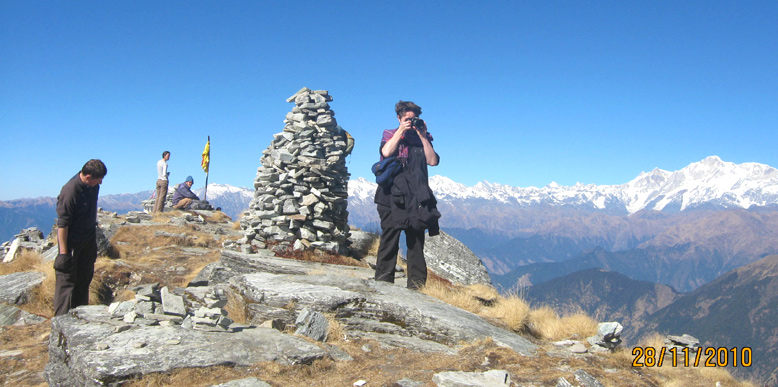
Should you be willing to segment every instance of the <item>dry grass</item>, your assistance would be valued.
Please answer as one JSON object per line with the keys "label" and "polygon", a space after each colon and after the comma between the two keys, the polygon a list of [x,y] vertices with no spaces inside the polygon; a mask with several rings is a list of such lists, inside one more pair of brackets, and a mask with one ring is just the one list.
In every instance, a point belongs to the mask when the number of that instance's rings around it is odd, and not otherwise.
{"label": "dry grass", "polygon": [[204,216],[204,220],[209,223],[228,223],[232,222],[232,220],[229,216],[224,213],[220,211],[215,211],[209,216]]}
{"label": "dry grass", "polygon": [[5,275],[18,272],[22,272],[38,270],[41,262],[41,255],[32,251],[24,249],[20,249],[15,259],[10,262],[4,263],[0,263],[0,275]]}
{"label": "dry grass", "polygon": [[40,324],[24,326],[7,326],[0,330],[0,351],[13,350],[23,352],[18,356],[6,356],[0,357],[0,385],[11,386],[47,386],[42,377],[42,371],[48,362],[48,341],[50,329],[50,323],[46,321]]}
{"label": "dry grass", "polygon": [[525,332],[528,328],[530,307],[528,303],[522,298],[517,295],[501,296],[492,288],[482,285],[459,286],[437,280],[429,277],[426,285],[422,288],[421,292],[463,309],[491,320],[496,320],[497,324],[518,332]]}
{"label": "dry grass", "polygon": [[367,255],[372,256],[377,256],[380,244],[380,237],[375,237],[377,238],[374,238],[369,248],[368,247]]}
{"label": "dry grass", "polygon": [[228,301],[224,308],[227,313],[228,317],[237,323],[242,324],[247,324],[249,319],[248,318],[249,313],[248,310],[248,306],[245,301],[244,298],[239,295],[229,291],[228,296]]}
{"label": "dry grass", "polygon": [[529,330],[534,336],[545,339],[554,341],[572,338],[574,337],[581,338],[589,337],[596,334],[598,323],[590,317],[584,313],[578,313],[567,316],[561,317],[548,306],[541,306],[543,307],[531,310],[529,316]]}
{"label": "dry grass", "polygon": [[326,317],[329,323],[327,338],[327,342],[331,344],[344,344],[347,340],[347,331],[345,327],[336,319],[334,315],[328,314]]}
{"label": "dry grass", "polygon": [[515,293],[505,296],[500,295],[494,287],[483,285],[458,286],[432,279],[422,288],[422,292],[450,304],[478,315],[517,332],[529,333],[536,337],[549,340],[558,340],[573,337],[587,337],[596,334],[597,325],[595,321],[583,313],[579,313],[561,318],[549,307],[543,307],[536,309],[531,309],[529,304],[520,295]]}
{"label": "dry grass", "polygon": [[[112,243],[120,253],[121,259],[116,261],[117,265],[108,268],[106,274],[114,279],[111,283],[120,286],[159,282],[161,286],[181,287],[186,286],[207,264],[218,261],[219,253],[218,249],[222,245],[213,235],[201,231],[195,226],[190,225],[184,228],[169,225],[159,226],[125,226],[120,228],[111,240]],[[186,254],[181,252],[181,247],[199,247],[211,250],[207,253],[201,254]],[[169,234],[187,234],[184,236],[155,236],[156,231],[163,231]],[[166,212],[159,216],[165,216],[170,213]]]}

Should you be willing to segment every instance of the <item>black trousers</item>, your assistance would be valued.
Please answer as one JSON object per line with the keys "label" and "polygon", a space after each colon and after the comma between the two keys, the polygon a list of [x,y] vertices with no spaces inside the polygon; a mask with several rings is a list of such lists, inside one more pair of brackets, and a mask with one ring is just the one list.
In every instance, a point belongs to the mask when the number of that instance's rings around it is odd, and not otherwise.
{"label": "black trousers", "polygon": [[424,230],[402,229],[391,227],[382,227],[382,231],[379,248],[377,255],[377,262],[375,274],[375,280],[394,283],[395,277],[395,269],[399,245],[400,234],[403,230],[406,236],[407,252],[407,262],[408,276],[407,287],[411,289],[417,289],[421,287],[426,283],[427,275],[427,267],[423,251],[425,236]]}
{"label": "black trousers", "polygon": [[72,257],[68,260],[63,260],[58,257],[54,264],[56,276],[54,300],[54,306],[55,316],[65,315],[70,309],[83,305],[88,305],[89,299],[89,289],[94,273],[94,267],[97,256],[97,246],[95,238],[91,238],[85,241],[77,243],[67,243]]}

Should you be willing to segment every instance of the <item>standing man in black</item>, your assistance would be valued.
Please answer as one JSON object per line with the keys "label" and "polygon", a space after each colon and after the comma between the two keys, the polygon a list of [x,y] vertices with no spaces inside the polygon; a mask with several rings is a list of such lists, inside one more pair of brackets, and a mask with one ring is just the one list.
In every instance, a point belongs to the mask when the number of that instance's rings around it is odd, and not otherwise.
{"label": "standing man in black", "polygon": [[87,162],[80,171],[63,186],[57,200],[57,232],[59,253],[54,263],[56,278],[54,301],[55,317],[65,314],[72,308],[88,304],[89,288],[94,272],[94,266],[97,256],[96,230],[97,224],[97,204],[100,184],[107,173],[107,168],[101,160],[93,159]]}
{"label": "standing man in black", "polygon": [[438,219],[440,215],[436,207],[437,202],[428,184],[428,166],[437,166],[440,158],[432,146],[432,136],[428,133],[426,123],[417,117],[421,115],[421,107],[410,101],[400,101],[394,106],[399,124],[398,128],[384,131],[379,149],[381,160],[388,157],[397,157],[402,165],[402,169],[394,178],[391,185],[379,186],[376,192],[375,201],[380,218],[382,231],[376,265],[375,280],[379,281],[394,282],[394,273],[399,245],[400,232],[405,232],[407,248],[408,288],[417,289],[426,284],[427,268],[423,251],[425,239],[425,230],[429,230],[429,236],[439,235]]}

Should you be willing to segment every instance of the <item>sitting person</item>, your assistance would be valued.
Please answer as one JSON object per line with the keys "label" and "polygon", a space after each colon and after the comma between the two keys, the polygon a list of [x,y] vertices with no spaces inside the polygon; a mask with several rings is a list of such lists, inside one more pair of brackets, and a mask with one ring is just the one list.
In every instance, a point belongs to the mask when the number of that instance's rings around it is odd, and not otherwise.
{"label": "sitting person", "polygon": [[[182,183],[177,186],[174,192],[172,200],[173,208],[176,209],[181,209],[198,208],[200,199],[196,194],[191,191],[191,187],[193,184],[193,179],[191,176],[187,176],[186,180]],[[197,203],[198,205],[192,206],[193,203]]]}

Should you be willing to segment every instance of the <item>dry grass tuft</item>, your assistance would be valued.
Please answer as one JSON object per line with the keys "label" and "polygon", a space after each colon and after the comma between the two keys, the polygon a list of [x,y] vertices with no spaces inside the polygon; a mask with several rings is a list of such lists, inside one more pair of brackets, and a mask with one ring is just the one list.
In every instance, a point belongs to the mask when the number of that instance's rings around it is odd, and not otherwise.
{"label": "dry grass tuft", "polygon": [[30,256],[24,259],[29,259],[32,266],[30,270],[38,271],[44,273],[44,278],[41,284],[33,290],[29,302],[19,307],[28,312],[48,318],[53,317],[53,306],[54,292],[56,281],[55,271],[53,267],[53,262],[44,262],[40,254],[30,252]]}
{"label": "dry grass tuft", "polygon": [[15,259],[10,262],[4,263],[0,263],[0,275],[4,275],[19,272],[33,271],[38,270],[41,263],[42,258],[40,254],[26,249],[20,249]]}
{"label": "dry grass tuft", "polygon": [[42,371],[48,362],[48,341],[51,324],[47,321],[39,324],[23,326],[5,326],[0,332],[0,353],[9,350],[17,350],[23,353],[18,356],[0,356],[0,384],[7,386],[48,386],[43,377]]}
{"label": "dry grass tuft", "polygon": [[329,323],[329,326],[327,338],[327,342],[332,344],[335,343],[343,343],[347,337],[346,333],[347,331],[345,327],[336,319],[334,315],[328,314],[326,317]]}
{"label": "dry grass tuft", "polygon": [[372,256],[377,256],[380,244],[380,236],[379,236],[375,238],[374,238],[369,248],[368,247],[367,255]]}
{"label": "dry grass tuft", "polygon": [[239,295],[229,291],[228,296],[228,301],[224,308],[227,313],[228,317],[237,323],[242,324],[248,324],[248,306],[245,301],[244,298]]}
{"label": "dry grass tuft", "polygon": [[496,301],[492,307],[486,309],[484,313],[485,317],[495,318],[512,330],[518,332],[526,331],[529,320],[530,305],[524,299],[515,294],[505,297],[501,297]]}
{"label": "dry grass tuft", "polygon": [[588,337],[596,334],[598,323],[584,313],[578,313],[560,318],[553,309],[547,306],[544,306],[530,311],[528,328],[530,333],[537,337],[549,340],[558,340],[567,339],[573,337]]}
{"label": "dry grass tuft", "polygon": [[468,292],[467,288],[457,287],[438,281],[432,281],[428,280],[426,284],[419,290],[423,293],[460,308],[468,311],[472,313],[479,314],[483,308],[483,304],[481,303]]}
{"label": "dry grass tuft", "polygon": [[212,215],[204,217],[205,221],[209,223],[227,223],[232,222],[232,219],[227,215],[221,211],[214,211]]}
{"label": "dry grass tuft", "polygon": [[489,319],[496,320],[499,324],[517,332],[526,331],[529,321],[529,304],[522,298],[515,294],[504,297],[499,295],[495,289],[482,285],[472,285],[465,287],[452,284],[448,281],[442,281],[429,278],[421,292],[468,311]]}

